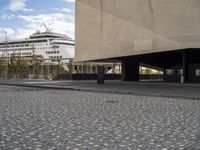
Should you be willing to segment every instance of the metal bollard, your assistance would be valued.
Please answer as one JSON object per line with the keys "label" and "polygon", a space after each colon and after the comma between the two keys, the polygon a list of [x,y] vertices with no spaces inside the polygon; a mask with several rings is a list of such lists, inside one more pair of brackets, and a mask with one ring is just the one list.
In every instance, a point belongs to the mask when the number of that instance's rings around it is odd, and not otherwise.
{"label": "metal bollard", "polygon": [[104,66],[98,66],[97,73],[97,84],[104,84]]}

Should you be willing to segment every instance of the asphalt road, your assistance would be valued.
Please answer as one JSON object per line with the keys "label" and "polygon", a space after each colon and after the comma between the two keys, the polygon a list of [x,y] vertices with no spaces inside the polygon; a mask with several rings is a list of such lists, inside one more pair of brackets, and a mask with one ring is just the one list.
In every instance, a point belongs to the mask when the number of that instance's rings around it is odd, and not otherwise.
{"label": "asphalt road", "polygon": [[0,86],[0,150],[7,150],[69,150],[92,150],[90,149],[99,150],[162,150],[200,150],[200,101],[197,99],[161,97],[118,94],[60,90],[52,90],[32,88],[8,86]]}

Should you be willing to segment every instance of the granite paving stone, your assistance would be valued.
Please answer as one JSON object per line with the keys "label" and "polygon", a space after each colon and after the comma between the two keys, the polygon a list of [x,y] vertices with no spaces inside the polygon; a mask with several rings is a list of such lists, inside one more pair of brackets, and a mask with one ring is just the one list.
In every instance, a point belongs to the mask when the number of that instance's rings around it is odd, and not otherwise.
{"label": "granite paving stone", "polygon": [[196,150],[200,149],[200,101],[197,99],[147,96],[90,92],[76,91],[45,89],[30,88],[10,86],[0,86],[0,150],[77,150],[123,150],[127,149],[134,150]]}

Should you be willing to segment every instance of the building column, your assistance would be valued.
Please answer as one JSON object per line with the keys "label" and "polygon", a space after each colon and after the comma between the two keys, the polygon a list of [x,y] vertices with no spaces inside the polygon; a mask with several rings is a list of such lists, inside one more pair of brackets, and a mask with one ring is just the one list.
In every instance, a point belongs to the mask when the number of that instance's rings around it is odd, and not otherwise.
{"label": "building column", "polygon": [[97,84],[104,84],[104,79],[105,81],[104,74],[104,66],[98,66],[97,71]]}
{"label": "building column", "polygon": [[164,68],[163,71],[163,81],[166,81],[166,68]]}
{"label": "building column", "polygon": [[183,50],[182,55],[182,61],[183,75],[183,79],[184,83],[190,82],[189,81],[189,62],[187,56],[186,50]]}
{"label": "building column", "polygon": [[139,81],[139,60],[137,59],[133,59],[135,60],[123,61],[122,64],[122,81]]}

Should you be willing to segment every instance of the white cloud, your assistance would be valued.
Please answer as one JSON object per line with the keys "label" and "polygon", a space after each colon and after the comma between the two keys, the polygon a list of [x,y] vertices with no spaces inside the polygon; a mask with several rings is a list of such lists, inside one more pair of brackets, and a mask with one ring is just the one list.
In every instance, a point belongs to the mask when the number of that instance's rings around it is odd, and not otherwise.
{"label": "white cloud", "polygon": [[68,8],[61,8],[63,9],[57,8],[53,8],[54,11],[59,12],[71,13],[75,12],[74,11]]}
{"label": "white cloud", "polygon": [[0,28],[0,41],[6,41],[6,36],[4,32],[6,31],[8,40],[11,39],[8,37],[11,37],[14,33],[15,35],[15,31],[11,28]]}
{"label": "white cloud", "polygon": [[[16,29],[15,32],[12,28],[12,33],[10,30],[8,36],[12,38],[13,39],[20,39],[28,37],[32,34],[37,30],[39,29],[39,30],[43,31],[45,30],[43,26],[41,25],[44,23],[54,32],[65,34],[66,34],[71,37],[74,38],[74,36],[75,26],[73,22],[70,22],[68,21],[71,16],[72,18],[72,16],[61,13],[55,13],[51,14],[45,14],[33,15],[29,15],[25,16],[25,15],[16,16],[17,19],[24,21],[26,25],[24,27]],[[0,35],[1,38],[3,36],[1,35]]]}
{"label": "white cloud", "polygon": [[[15,33],[15,31],[11,28],[0,28],[0,32],[1,31],[6,31],[8,35],[11,35]],[[1,32],[1,33],[2,33],[3,32]]]}
{"label": "white cloud", "polygon": [[17,10],[26,11],[33,11],[33,9],[26,8],[26,4],[27,0],[11,0],[11,2],[9,6],[9,9],[12,11],[19,11]]}
{"label": "white cloud", "polygon": [[34,29],[28,28],[20,28],[16,30],[15,31],[14,36],[13,34],[14,39],[22,39],[30,37],[28,36],[34,33],[36,31]]}
{"label": "white cloud", "polygon": [[75,3],[75,0],[64,0],[62,1],[68,2]]}
{"label": "white cloud", "polygon": [[10,20],[16,17],[15,16],[14,14],[11,15],[3,14],[1,15],[0,16],[0,20]]}
{"label": "white cloud", "polygon": [[72,10],[67,8],[63,8],[62,10],[63,12],[72,13]]}

